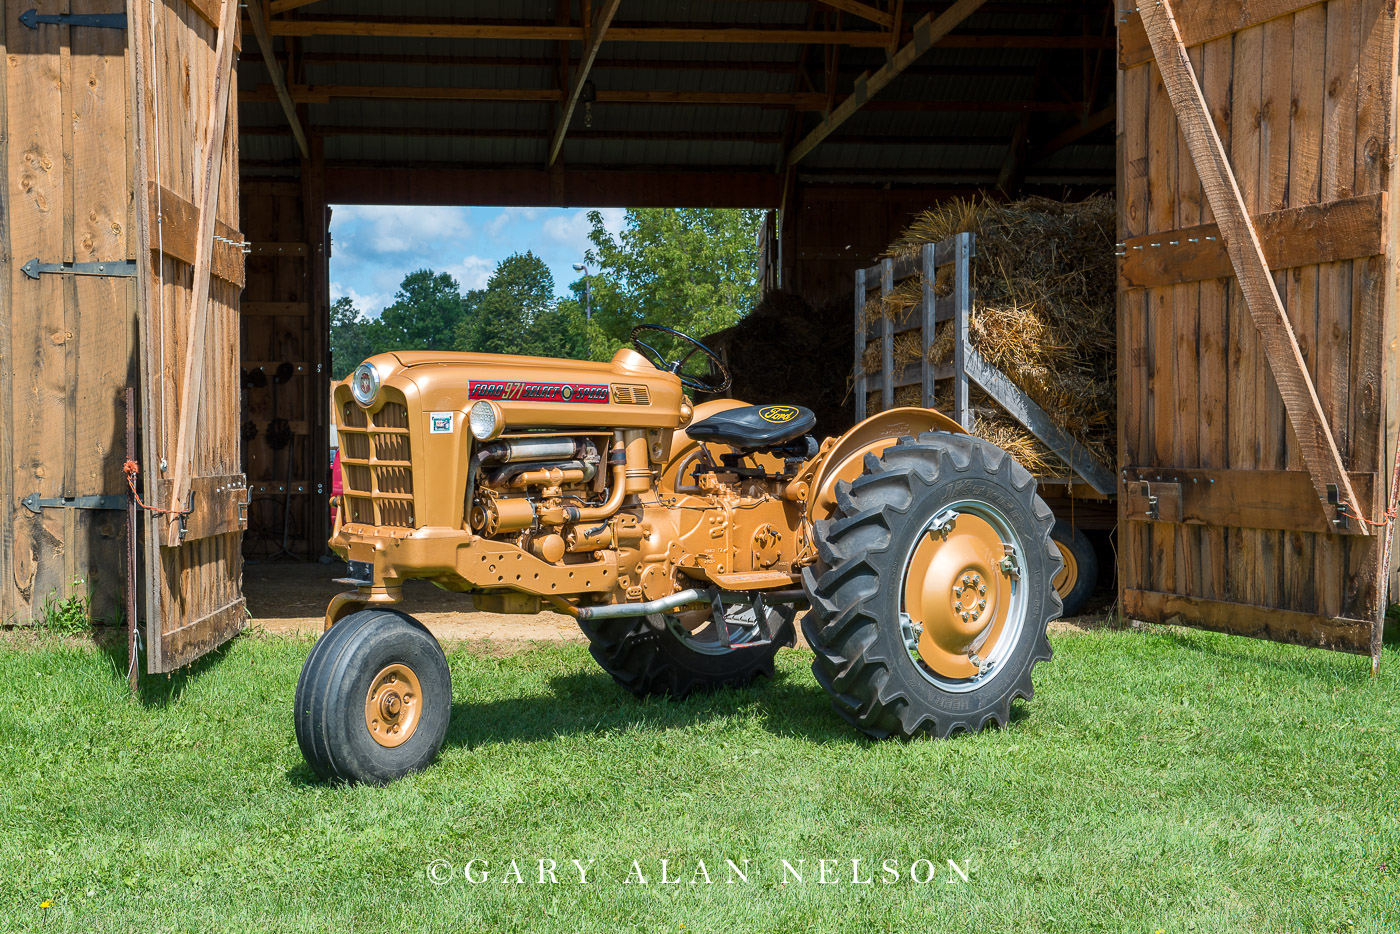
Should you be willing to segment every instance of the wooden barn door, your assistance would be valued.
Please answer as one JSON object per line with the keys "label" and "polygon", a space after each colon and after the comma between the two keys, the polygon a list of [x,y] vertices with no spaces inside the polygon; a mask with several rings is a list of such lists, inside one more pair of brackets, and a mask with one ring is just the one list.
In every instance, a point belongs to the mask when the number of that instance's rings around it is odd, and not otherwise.
{"label": "wooden barn door", "polygon": [[247,487],[240,469],[238,301],[243,281],[243,238],[238,232],[237,120],[234,63],[238,34],[238,0],[133,0],[128,6],[137,160],[137,235],[146,248],[138,275],[143,375],[142,473],[147,503],[171,512],[149,513],[146,534],[148,671],[167,671],[191,661],[230,638],[244,626],[241,543]]}
{"label": "wooden barn door", "polygon": [[1390,561],[1386,505],[1390,498],[1396,413],[1393,231],[1395,22],[1390,0],[1159,2],[1119,15],[1120,357],[1120,591],[1125,615],[1378,656]]}

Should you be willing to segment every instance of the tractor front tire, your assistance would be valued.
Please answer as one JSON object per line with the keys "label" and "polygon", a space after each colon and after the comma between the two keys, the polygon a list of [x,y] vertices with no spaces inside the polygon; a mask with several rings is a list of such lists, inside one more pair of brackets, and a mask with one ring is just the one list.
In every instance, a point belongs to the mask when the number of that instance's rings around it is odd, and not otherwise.
{"label": "tractor front tire", "polygon": [[816,655],[812,671],[843,718],[871,737],[946,737],[957,730],[976,733],[989,724],[1007,725],[1012,699],[1033,697],[1032,668],[1052,655],[1046,635],[1047,623],[1060,614],[1060,600],[1050,581],[1060,569],[1060,553],[1051,541],[1052,513],[1037,494],[1033,477],[1005,451],[972,435],[932,432],[901,439],[879,456],[867,455],[862,477],[836,485],[836,507],[830,519],[816,523],[818,562],[802,571],[812,609],[803,619],[804,634]]}
{"label": "tractor front tire", "polygon": [[382,785],[428,766],[439,750],[447,730],[451,709],[451,675],[442,647],[424,625],[406,614],[395,610],[365,609],[342,618],[316,642],[304,666],[295,693],[294,722],[297,740],[306,762],[322,780]]}
{"label": "tractor front tire", "polygon": [[579,622],[581,628],[590,641],[590,653],[618,684],[638,697],[659,696],[682,699],[693,693],[713,691],[723,687],[742,687],[758,676],[772,677],[774,657],[781,646],[791,646],[795,643],[794,614],[789,608],[769,608],[775,621],[772,641],[766,644],[723,651],[703,651],[691,645],[666,624],[661,614]]}

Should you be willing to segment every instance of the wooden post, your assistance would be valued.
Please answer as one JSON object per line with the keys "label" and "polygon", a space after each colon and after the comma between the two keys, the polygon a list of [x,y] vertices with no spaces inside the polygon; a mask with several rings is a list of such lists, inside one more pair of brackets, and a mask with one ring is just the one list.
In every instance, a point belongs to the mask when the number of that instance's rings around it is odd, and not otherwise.
{"label": "wooden post", "polygon": [[935,341],[936,331],[936,297],[935,293],[937,244],[927,243],[921,249],[921,269],[923,280],[921,308],[922,351],[921,362],[921,390],[922,406],[933,409],[935,396],[935,367],[929,356],[930,350]]}
{"label": "wooden post", "polygon": [[[130,692],[135,697],[139,692],[139,644],[137,614],[137,539],[139,534],[138,513],[134,491],[129,488],[127,514],[127,568],[125,597],[128,644],[128,679]],[[126,415],[126,460],[137,461],[135,426],[135,390],[129,385],[124,392]]]}
{"label": "wooden post", "polygon": [[880,323],[881,357],[881,390],[882,410],[888,410],[894,406],[893,367],[893,321],[885,311],[885,300],[893,290],[893,259],[886,258],[881,261],[881,291],[882,305]]}
{"label": "wooden post", "polygon": [[1357,513],[1362,512],[1274,281],[1254,227],[1181,38],[1170,0],[1160,0],[1137,6],[1162,79],[1212,211],[1224,239],[1248,310],[1259,332],[1262,345],[1319,500],[1337,531],[1369,536],[1365,523],[1349,523],[1338,515],[1339,500]]}
{"label": "wooden post", "polygon": [[973,420],[969,407],[967,376],[968,322],[971,306],[970,262],[973,248],[973,235],[968,232],[956,234],[954,248],[954,303],[952,325],[954,329],[953,374],[954,385],[953,416],[956,421],[970,432]]}
{"label": "wooden post", "polygon": [[867,377],[864,368],[863,359],[866,346],[866,326],[864,318],[864,306],[866,298],[865,270],[862,268],[855,271],[854,302],[854,371],[855,419],[858,423],[866,418]]}

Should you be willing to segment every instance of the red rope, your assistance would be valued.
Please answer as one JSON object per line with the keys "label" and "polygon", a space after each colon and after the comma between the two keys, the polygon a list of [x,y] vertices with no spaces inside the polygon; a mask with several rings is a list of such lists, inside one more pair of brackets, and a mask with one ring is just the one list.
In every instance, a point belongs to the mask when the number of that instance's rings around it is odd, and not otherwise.
{"label": "red rope", "polygon": [[142,500],[134,485],[134,480],[139,472],[139,466],[137,462],[132,460],[126,460],[123,468],[131,492],[138,506],[148,511],[155,513],[179,516],[188,514],[189,510],[179,510],[169,509],[147,505]]}
{"label": "red rope", "polygon": [[1372,520],[1359,514],[1347,501],[1340,501],[1338,505],[1339,511],[1345,516],[1356,519],[1369,526],[1376,527],[1385,527],[1397,517],[1397,508],[1394,503],[1385,511],[1383,520],[1379,521]]}

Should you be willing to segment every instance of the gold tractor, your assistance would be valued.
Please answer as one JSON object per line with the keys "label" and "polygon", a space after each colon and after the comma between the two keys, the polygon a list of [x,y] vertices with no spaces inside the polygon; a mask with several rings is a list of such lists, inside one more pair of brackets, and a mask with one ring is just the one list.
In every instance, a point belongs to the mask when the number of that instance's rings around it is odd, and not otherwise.
{"label": "gold tractor", "polygon": [[1034,478],[1010,456],[933,409],[888,410],[818,444],[812,411],[795,405],[750,405],[724,398],[693,404],[685,389],[713,395],[729,388],[729,374],[715,352],[680,331],[644,323],[609,363],[481,354],[398,352],[373,356],[334,390],[344,484],[330,546],[348,562],[350,591],[334,598],[295,691],[295,728],[300,747],[314,771],[325,779],[382,783],[427,766],[444,740],[452,702],[450,671],[440,645],[422,624],[395,607],[407,578],[472,596],[478,610],[524,615],[549,608],[576,618],[598,663],[632,694],[679,697],[772,674],[777,648],[794,645],[796,614],[815,657],[813,672],[843,718],[872,737],[939,737],[1008,722],[1011,700],[1032,697],[1031,668],[1051,656],[1045,629],[1062,607],[1052,581],[1061,568],[1051,512],[1037,494]]}

